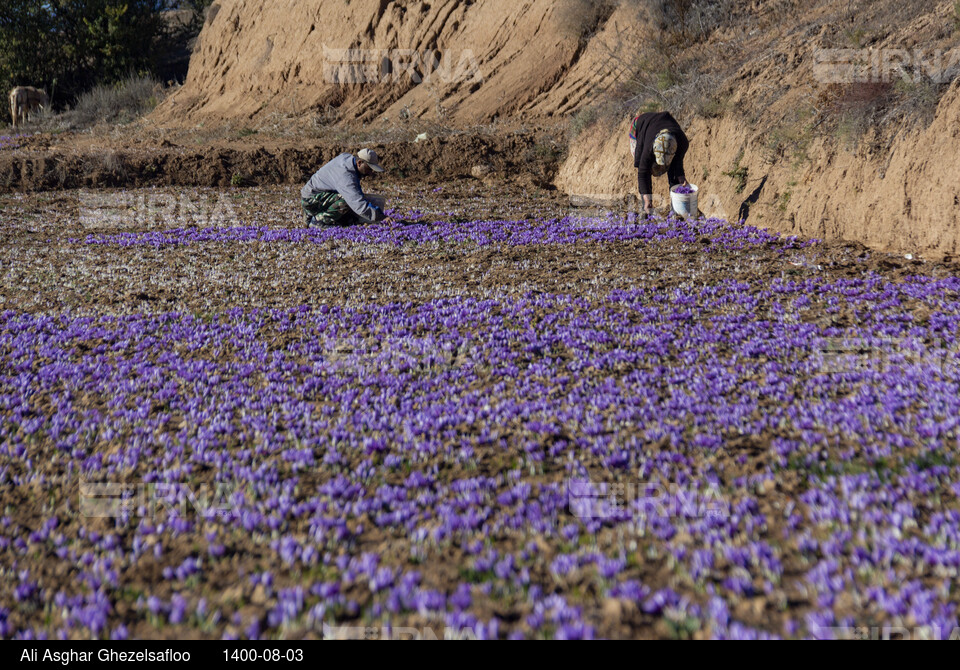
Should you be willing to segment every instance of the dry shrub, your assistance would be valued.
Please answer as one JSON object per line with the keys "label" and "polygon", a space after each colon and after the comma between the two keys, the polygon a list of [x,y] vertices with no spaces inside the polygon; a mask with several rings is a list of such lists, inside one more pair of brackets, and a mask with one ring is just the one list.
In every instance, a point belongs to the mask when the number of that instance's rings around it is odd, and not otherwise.
{"label": "dry shrub", "polygon": [[555,12],[556,20],[561,34],[585,41],[595,32],[612,13],[615,9],[617,4],[616,0],[563,0],[556,5]]}
{"label": "dry shrub", "polygon": [[73,110],[67,114],[75,126],[88,126],[103,122],[108,123],[125,123],[136,119],[153,110],[164,96],[165,92],[160,82],[150,77],[140,76],[130,76],[113,86],[98,85],[79,97]]}
{"label": "dry shrub", "polygon": [[900,125],[929,124],[933,118],[940,100],[947,85],[937,83],[925,77],[911,76],[889,81],[858,82],[847,84],[830,84],[820,96],[819,105],[825,114],[832,119],[838,139],[846,148],[853,148],[868,129],[882,130],[895,123]]}

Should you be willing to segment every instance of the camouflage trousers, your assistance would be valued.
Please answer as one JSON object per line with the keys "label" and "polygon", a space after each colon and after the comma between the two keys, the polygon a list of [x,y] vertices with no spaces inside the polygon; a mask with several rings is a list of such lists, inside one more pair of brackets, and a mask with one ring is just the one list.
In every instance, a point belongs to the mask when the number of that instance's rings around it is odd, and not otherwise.
{"label": "camouflage trousers", "polygon": [[321,191],[306,199],[302,199],[301,202],[307,225],[312,226],[341,226],[350,225],[356,222],[357,217],[339,193],[335,191]]}

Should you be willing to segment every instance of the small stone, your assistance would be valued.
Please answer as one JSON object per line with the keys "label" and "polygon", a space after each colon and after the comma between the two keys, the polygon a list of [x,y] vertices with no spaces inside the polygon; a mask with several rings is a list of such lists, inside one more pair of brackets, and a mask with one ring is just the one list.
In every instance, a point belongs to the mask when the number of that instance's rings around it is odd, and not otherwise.
{"label": "small stone", "polygon": [[623,609],[620,600],[616,598],[608,598],[603,602],[602,611],[604,618],[611,620],[618,621],[622,619]]}
{"label": "small stone", "polygon": [[471,175],[478,179],[482,179],[490,175],[493,171],[491,166],[483,164],[478,165],[474,165],[471,169]]}

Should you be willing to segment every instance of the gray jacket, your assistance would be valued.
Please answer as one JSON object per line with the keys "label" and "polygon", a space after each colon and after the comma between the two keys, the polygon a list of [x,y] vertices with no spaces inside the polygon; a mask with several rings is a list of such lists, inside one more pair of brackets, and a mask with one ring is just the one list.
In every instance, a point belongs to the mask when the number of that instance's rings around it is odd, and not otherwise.
{"label": "gray jacket", "polygon": [[356,158],[348,153],[342,153],[319,169],[302,189],[301,195],[304,200],[322,191],[335,191],[339,193],[353,212],[366,221],[381,221],[384,217],[384,213],[380,208],[367,201],[362,190],[360,182],[362,177],[358,171]]}

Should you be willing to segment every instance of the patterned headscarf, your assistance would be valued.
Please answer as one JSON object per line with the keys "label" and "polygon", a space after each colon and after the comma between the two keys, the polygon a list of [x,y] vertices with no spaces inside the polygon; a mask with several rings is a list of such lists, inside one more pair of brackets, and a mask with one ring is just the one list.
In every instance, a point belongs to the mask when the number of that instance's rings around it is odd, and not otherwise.
{"label": "patterned headscarf", "polygon": [[666,130],[662,130],[656,137],[653,145],[655,161],[658,166],[666,167],[670,165],[677,151],[677,141],[675,136]]}

